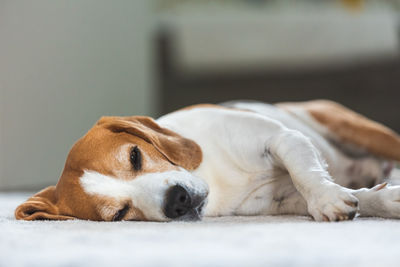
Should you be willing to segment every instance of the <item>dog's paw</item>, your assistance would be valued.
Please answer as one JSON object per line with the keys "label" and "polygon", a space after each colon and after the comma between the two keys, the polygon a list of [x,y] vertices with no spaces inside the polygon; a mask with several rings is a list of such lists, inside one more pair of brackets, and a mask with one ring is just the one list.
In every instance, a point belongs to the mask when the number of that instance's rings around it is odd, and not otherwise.
{"label": "dog's paw", "polygon": [[355,216],[358,210],[358,199],[351,194],[343,188],[338,185],[334,184],[329,184],[331,185],[326,185],[313,192],[307,202],[308,206],[308,211],[313,218],[317,221],[335,221],[352,220]]}
{"label": "dog's paw", "polygon": [[377,215],[381,217],[390,218],[400,218],[400,185],[393,186],[385,184],[380,184],[371,189],[374,196],[374,200],[373,203],[375,207],[378,207]]}

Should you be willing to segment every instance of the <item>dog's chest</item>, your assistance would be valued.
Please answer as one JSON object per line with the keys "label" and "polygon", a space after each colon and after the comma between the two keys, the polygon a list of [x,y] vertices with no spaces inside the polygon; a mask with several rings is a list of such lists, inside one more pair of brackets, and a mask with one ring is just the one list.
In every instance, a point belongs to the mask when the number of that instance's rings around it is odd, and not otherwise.
{"label": "dog's chest", "polygon": [[278,206],[287,201],[287,199],[295,190],[288,175],[281,170],[277,169],[271,169],[270,171],[261,173],[250,173],[226,166],[226,170],[220,164],[217,169],[210,169],[210,165],[203,169],[201,167],[194,173],[204,178],[209,185],[210,191],[206,212],[206,216],[235,215],[275,214]]}
{"label": "dog's chest", "polygon": [[278,169],[276,162],[270,154],[266,146],[266,136],[269,132],[274,130],[275,124],[255,113],[220,109],[195,109],[188,111],[172,113],[159,119],[160,124],[196,142],[201,148],[203,153],[202,164],[192,173],[206,180],[210,190],[206,212],[207,216],[232,215],[270,214],[276,213],[276,203],[280,203],[295,190],[292,184],[286,183],[290,179],[285,171]]}
{"label": "dog's chest", "polygon": [[248,215],[265,214],[269,214],[273,205],[276,192],[280,183],[275,178],[269,177],[265,177],[260,176],[250,180],[254,181],[250,182],[243,192],[243,194],[239,195],[237,200],[240,200],[236,205],[234,212],[235,215]]}

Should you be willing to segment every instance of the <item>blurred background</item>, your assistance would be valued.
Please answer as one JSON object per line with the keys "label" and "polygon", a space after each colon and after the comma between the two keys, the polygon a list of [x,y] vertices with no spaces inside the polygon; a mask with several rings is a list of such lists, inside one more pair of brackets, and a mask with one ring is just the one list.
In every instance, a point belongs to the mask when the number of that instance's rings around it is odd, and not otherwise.
{"label": "blurred background", "polygon": [[45,0],[28,1],[17,0],[0,0],[0,191],[23,190],[36,190],[57,182],[70,147],[103,115],[147,115],[155,117],[186,105],[205,102],[212,103],[235,99],[254,99],[272,103],[282,101],[300,101],[318,98],[332,99],[385,124],[400,132],[400,0],[383,1],[339,0],[334,1],[314,0],[151,0],[120,1],[92,0],[59,1]]}

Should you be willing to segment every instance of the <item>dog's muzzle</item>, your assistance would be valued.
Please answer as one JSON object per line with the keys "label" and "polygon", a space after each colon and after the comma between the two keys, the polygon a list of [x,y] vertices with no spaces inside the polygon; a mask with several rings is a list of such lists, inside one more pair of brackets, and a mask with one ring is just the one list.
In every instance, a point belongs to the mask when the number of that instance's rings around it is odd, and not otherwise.
{"label": "dog's muzzle", "polygon": [[176,185],[169,188],[166,193],[164,208],[164,212],[165,216],[171,219],[188,221],[199,220],[201,219],[202,214],[206,201],[207,194],[201,194],[195,193],[181,185]]}

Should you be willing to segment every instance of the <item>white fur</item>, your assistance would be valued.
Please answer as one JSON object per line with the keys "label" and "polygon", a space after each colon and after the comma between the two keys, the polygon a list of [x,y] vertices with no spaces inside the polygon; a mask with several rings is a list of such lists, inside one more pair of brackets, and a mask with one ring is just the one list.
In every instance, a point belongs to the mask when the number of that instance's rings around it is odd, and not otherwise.
{"label": "white fur", "polygon": [[[83,175],[80,179],[80,183],[85,192],[91,195],[96,195],[109,197],[117,200],[127,199],[131,199],[134,206],[143,212],[147,219],[160,221],[167,220],[163,213],[163,206],[166,190],[172,186],[179,184],[193,191],[194,193],[206,195],[208,190],[207,184],[197,177],[182,169],[179,171],[171,171],[156,173],[151,173],[139,176],[132,180],[124,180],[108,176],[89,170],[85,170]],[[107,216],[113,211],[112,206],[106,210],[102,209],[103,215]]]}
{"label": "white fur", "polygon": [[[337,214],[346,214],[357,211],[357,207],[348,206],[346,202],[358,202],[352,194],[333,182],[324,159],[336,163],[336,152],[322,136],[291,116],[275,107],[263,104],[256,106],[252,104],[246,104],[250,107],[256,107],[258,113],[216,108],[197,108],[175,112],[162,117],[157,122],[161,125],[197,142],[203,150],[203,163],[193,172],[198,176],[206,180],[210,188],[209,200],[205,215],[211,216],[237,214],[278,214],[283,213],[310,214],[317,220],[322,220],[327,217],[332,220],[336,219]],[[301,131],[308,133],[307,138]],[[243,104],[237,108],[244,108]],[[293,130],[298,128],[303,131]],[[286,125],[291,126],[290,130]]]}

